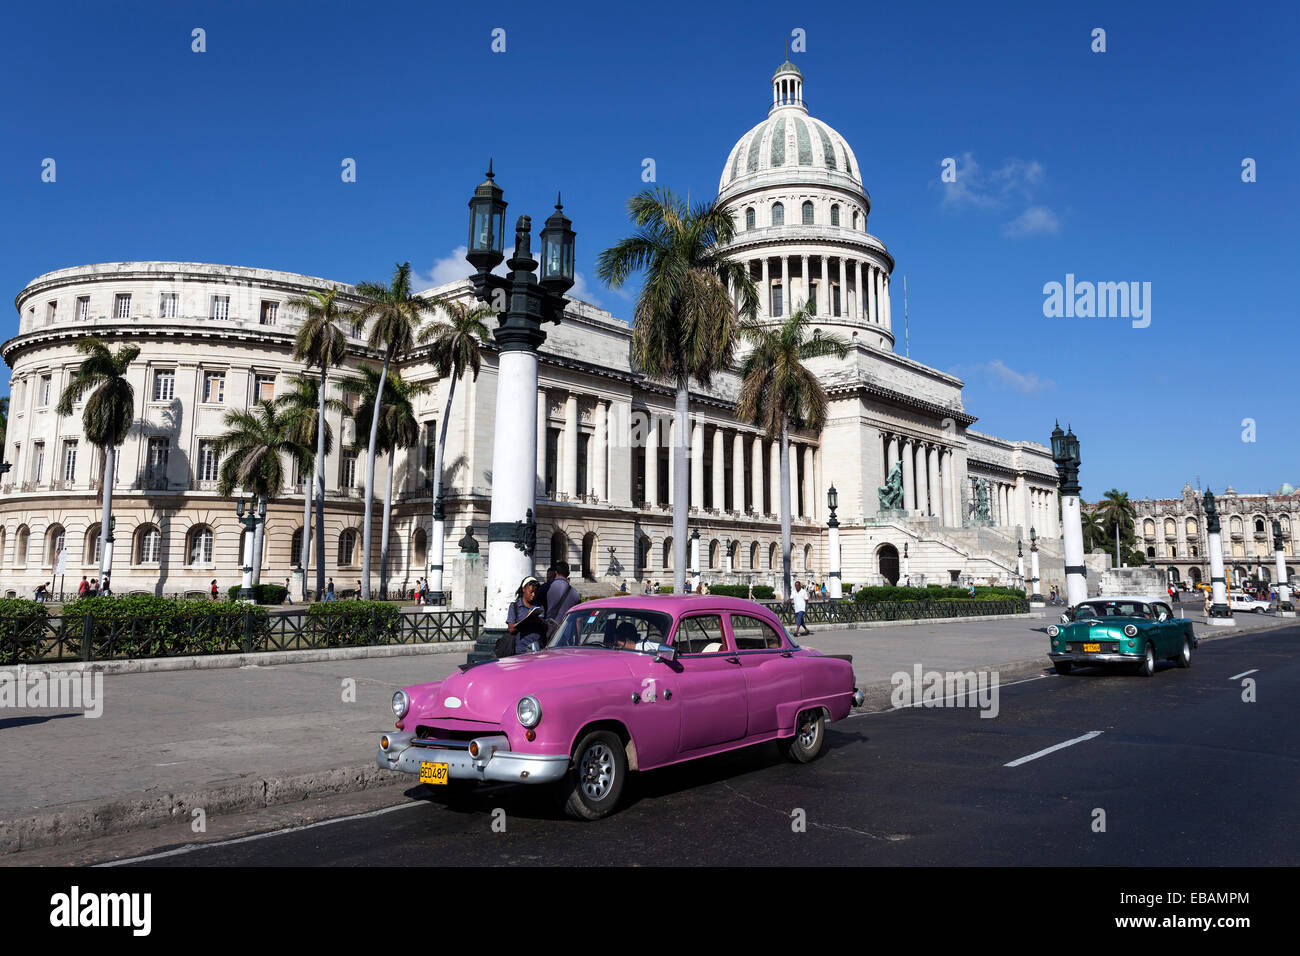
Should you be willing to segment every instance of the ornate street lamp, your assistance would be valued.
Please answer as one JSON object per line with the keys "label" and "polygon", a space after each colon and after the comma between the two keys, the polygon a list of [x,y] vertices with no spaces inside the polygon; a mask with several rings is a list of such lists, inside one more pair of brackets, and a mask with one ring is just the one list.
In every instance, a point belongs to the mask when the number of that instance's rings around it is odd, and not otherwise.
{"label": "ornate street lamp", "polygon": [[1208,488],[1203,495],[1203,505],[1210,565],[1212,602],[1207,623],[1219,626],[1230,626],[1235,625],[1228,600],[1220,531],[1221,527],[1214,495]]}
{"label": "ornate street lamp", "polygon": [[1284,547],[1280,520],[1275,518],[1271,521],[1275,557],[1279,611],[1279,616],[1294,616],[1295,610],[1292,601],[1284,555]]}
{"label": "ornate street lamp", "polygon": [[833,483],[826,494],[829,512],[828,531],[829,597],[833,600],[841,599],[843,594],[841,556],[839,533],[839,524],[836,514],[838,506],[838,493]]}
{"label": "ornate street lamp", "polygon": [[[241,586],[238,597],[242,601],[252,601],[255,597],[252,585],[252,562],[256,529],[258,521],[257,509],[252,501],[246,508],[245,499],[241,496],[237,502],[236,515],[244,530],[243,544],[244,558]],[[263,503],[263,515],[265,506]]]}
{"label": "ornate street lamp", "polygon": [[1075,606],[1087,598],[1086,569],[1084,555],[1078,474],[1081,465],[1080,444],[1071,427],[1064,433],[1060,430],[1058,421],[1051,435],[1052,455],[1059,473],[1065,558],[1066,592],[1069,607]]}
{"label": "ornate street lamp", "polygon": [[486,177],[469,202],[469,238],[466,259],[476,269],[470,277],[477,297],[497,313],[498,323],[492,334],[499,352],[493,455],[494,474],[488,533],[488,576],[486,626],[468,657],[469,663],[493,658],[495,642],[505,631],[506,610],[521,580],[533,572],[537,525],[534,517],[538,372],[538,349],[547,336],[540,326],[545,322],[560,323],[566,303],[564,295],[573,285],[574,233],[559,203],[542,231],[543,266],[541,282],[534,273],[540,264],[531,255],[531,218],[521,215],[516,222],[514,254],[507,264],[510,273],[503,277],[491,272],[504,255],[504,218],[507,205],[490,165]]}
{"label": "ornate street lamp", "polygon": [[1030,608],[1036,608],[1045,607],[1045,602],[1040,592],[1039,563],[1039,555],[1037,543],[1037,536],[1035,528],[1031,525],[1030,532],[1031,545],[1030,552],[1030,569],[1031,573],[1030,584]]}

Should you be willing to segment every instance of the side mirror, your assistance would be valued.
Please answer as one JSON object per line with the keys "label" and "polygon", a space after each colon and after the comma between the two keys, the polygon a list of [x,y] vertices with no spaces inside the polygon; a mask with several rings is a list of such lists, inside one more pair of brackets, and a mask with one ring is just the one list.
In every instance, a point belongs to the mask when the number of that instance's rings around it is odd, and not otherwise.
{"label": "side mirror", "polygon": [[671,662],[675,660],[676,654],[675,646],[660,643],[657,646],[655,652],[655,661]]}
{"label": "side mirror", "polygon": [[1158,616],[1158,621],[1163,623],[1168,620],[1170,616],[1165,611],[1161,611]]}
{"label": "side mirror", "polygon": [[1062,613],[1060,617],[1060,622],[1063,624],[1067,624],[1071,623],[1070,615],[1067,613]]}

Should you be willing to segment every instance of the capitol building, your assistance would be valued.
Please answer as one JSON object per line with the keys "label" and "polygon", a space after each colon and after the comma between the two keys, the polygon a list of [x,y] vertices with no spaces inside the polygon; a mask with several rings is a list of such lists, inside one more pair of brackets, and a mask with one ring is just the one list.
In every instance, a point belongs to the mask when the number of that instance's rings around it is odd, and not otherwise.
{"label": "capitol building", "polygon": [[[536,470],[537,566],[565,557],[595,592],[649,581],[672,582],[672,504],[685,495],[705,581],[781,584],[780,513],[792,514],[794,574],[821,581],[828,575],[827,489],[835,489],[845,583],[1018,583],[1018,540],[1028,574],[1031,526],[1037,532],[1043,588],[1064,582],[1056,471],[1046,445],[976,432],[958,378],[895,353],[892,302],[893,255],[869,227],[871,201],[857,156],[839,132],[807,112],[800,70],[786,61],[773,76],[766,117],[739,139],[722,164],[718,195],[738,223],[728,254],[746,263],[760,293],[760,319],[778,324],[807,300],[814,304],[817,334],[836,334],[852,344],[847,357],[812,362],[830,397],[824,428],[792,434],[790,501],[780,501],[777,443],[735,416],[739,378],[725,373],[691,394],[689,487],[673,487],[673,389],[643,376],[630,364],[630,326],[605,310],[573,298],[540,351]],[[347,283],[266,269],[179,262],[116,262],[61,269],[33,279],[17,296],[18,332],[0,347],[13,376],[0,496],[0,594],[26,595],[51,577],[56,554],[66,549],[67,590],[97,571],[100,461],[82,433],[80,406],[63,418],[54,409],[82,356],[75,347],[86,337],[142,350],[128,372],[136,394],[136,421],[118,454],[114,495],[114,591],[180,594],[239,584],[241,533],[233,501],[216,493],[219,462],[211,452],[227,413],[281,395],[302,365],[291,358],[299,317],[288,301],[336,285],[345,305],[360,303]],[[391,586],[408,589],[428,571],[432,525],[431,465],[449,382],[439,380],[422,346],[396,366],[404,378],[431,386],[414,405],[422,426],[420,446],[377,460],[375,500],[380,508],[389,467],[395,469],[389,575]],[[457,383],[444,461],[447,585],[456,588],[460,541],[469,528],[485,543],[492,486],[497,350],[489,340],[479,378]],[[355,588],[360,574],[365,441],[345,414],[334,412],[335,451],[325,460],[327,571],[341,592]],[[299,572],[305,481],[290,465],[282,492],[269,503],[262,581],[280,583]],[[382,357],[365,346],[365,329],[349,326],[349,360],[331,379]],[[472,300],[468,278],[421,293],[447,299]],[[357,401],[332,384],[332,393],[350,407]],[[372,571],[377,585],[379,542],[374,541]]]}

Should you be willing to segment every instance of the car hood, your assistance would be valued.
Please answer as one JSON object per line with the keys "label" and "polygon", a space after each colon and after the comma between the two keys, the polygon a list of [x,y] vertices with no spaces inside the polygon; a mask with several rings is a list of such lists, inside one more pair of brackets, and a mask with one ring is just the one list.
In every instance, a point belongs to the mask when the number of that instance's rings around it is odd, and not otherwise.
{"label": "car hood", "polygon": [[547,692],[563,687],[601,682],[630,677],[633,660],[649,658],[639,653],[595,648],[562,648],[506,658],[472,666],[445,679],[420,707],[418,716],[420,720],[440,719],[500,722],[505,714],[512,713],[520,698],[531,695],[543,698]]}

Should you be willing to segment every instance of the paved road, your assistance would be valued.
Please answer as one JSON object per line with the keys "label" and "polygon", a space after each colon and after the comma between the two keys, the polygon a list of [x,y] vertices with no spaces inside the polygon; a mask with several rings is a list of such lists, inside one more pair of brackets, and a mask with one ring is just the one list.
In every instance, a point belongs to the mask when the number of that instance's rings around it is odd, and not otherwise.
{"label": "paved road", "polygon": [[[687,864],[1196,865],[1293,865],[1300,857],[1300,806],[1294,795],[1300,776],[1300,738],[1294,731],[1300,669],[1295,653],[1300,627],[1294,626],[1201,645],[1190,671],[1163,664],[1153,679],[1093,670],[1039,678],[1000,688],[999,716],[987,720],[968,708],[917,708],[853,717],[830,727],[824,756],[807,767],[783,763],[770,745],[640,776],[620,813],[596,824],[567,821],[537,790],[503,785],[460,798],[417,785],[358,818],[150,859],[147,864],[190,866],[265,865]],[[1078,742],[1011,767],[1014,762],[1074,739]],[[1242,701],[1246,680],[1255,681],[1256,702]],[[802,811],[805,829],[796,833],[797,811]]]}

